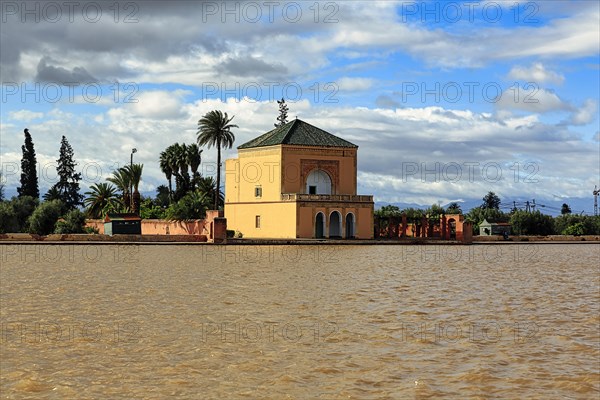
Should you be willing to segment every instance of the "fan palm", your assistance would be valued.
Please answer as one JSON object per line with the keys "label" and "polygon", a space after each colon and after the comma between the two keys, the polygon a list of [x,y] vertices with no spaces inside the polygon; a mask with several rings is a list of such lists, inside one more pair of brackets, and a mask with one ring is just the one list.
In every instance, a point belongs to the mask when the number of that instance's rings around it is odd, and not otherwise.
{"label": "fan palm", "polygon": [[168,187],[169,199],[171,199],[172,193],[172,177],[173,173],[168,159],[169,155],[167,152],[168,151],[164,151],[160,153],[159,165],[161,170],[165,175],[168,181]]}
{"label": "fan palm", "polygon": [[166,210],[166,217],[168,220],[181,221],[197,219],[201,219],[205,217],[207,208],[210,206],[210,198],[205,194],[198,191],[190,191],[179,201],[175,203]]}
{"label": "fan palm", "polygon": [[189,175],[187,171],[188,167],[187,162],[187,152],[185,144],[174,143],[165,150],[165,162],[170,166],[172,175],[175,176],[176,187],[175,191],[174,200],[178,200],[189,190]]}
{"label": "fan palm", "polygon": [[113,172],[113,176],[106,179],[110,182],[113,183],[122,194],[122,202],[125,209],[129,209],[131,205],[131,195],[130,193],[131,179],[130,175],[124,167],[122,167],[117,170]]}
{"label": "fan palm", "polygon": [[87,208],[86,213],[92,218],[102,218],[102,215],[106,213],[115,211],[119,209],[119,203],[116,197],[116,189],[111,185],[107,183],[99,183],[91,186],[89,191],[84,194],[87,196],[84,200],[84,206]]}
{"label": "fan palm", "polygon": [[167,186],[163,185],[161,185],[156,188],[156,193],[155,204],[156,204],[161,207],[167,207],[171,202],[171,194],[170,190]]}
{"label": "fan palm", "polygon": [[180,175],[184,176],[188,175],[188,166],[189,168],[188,159],[188,155],[187,144],[183,143],[175,147],[175,156],[179,167]]}
{"label": "fan palm", "polygon": [[199,149],[198,144],[192,144],[187,146],[187,161],[191,169],[192,173],[192,178],[191,182],[192,186],[192,189],[195,189],[197,181],[200,177],[199,172],[198,174],[198,169],[201,163],[201,154],[203,150]]}
{"label": "fan palm", "polygon": [[140,183],[143,170],[143,164],[133,164],[123,167],[129,176],[130,181],[130,185],[133,186],[132,201],[132,212],[137,214],[139,212],[140,204],[141,197],[138,189]]}
{"label": "fan palm", "polygon": [[232,128],[238,128],[238,126],[230,123],[234,117],[229,118],[227,113],[224,113],[219,110],[213,110],[204,115],[198,122],[197,142],[200,147],[208,146],[209,148],[213,146],[217,148],[217,177],[216,186],[218,190],[213,193],[214,197],[213,204],[216,211],[218,208],[218,194],[220,190],[221,175],[221,148],[231,148],[235,140],[235,136],[231,131]]}
{"label": "fan palm", "polygon": [[[198,179],[197,190],[205,195],[213,200],[216,192],[216,182],[214,178],[210,177],[201,177]],[[224,205],[224,196],[221,190],[219,193],[218,206]]]}

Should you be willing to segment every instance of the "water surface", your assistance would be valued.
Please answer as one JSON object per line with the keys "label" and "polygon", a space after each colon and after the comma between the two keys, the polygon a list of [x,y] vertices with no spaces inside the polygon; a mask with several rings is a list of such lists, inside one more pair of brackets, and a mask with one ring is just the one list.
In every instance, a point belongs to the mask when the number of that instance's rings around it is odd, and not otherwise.
{"label": "water surface", "polygon": [[396,246],[259,246],[95,245],[0,245],[1,391],[2,398],[96,398],[233,398],[316,399],[537,398],[597,398],[600,394],[600,276],[600,246],[589,244],[552,245]]}

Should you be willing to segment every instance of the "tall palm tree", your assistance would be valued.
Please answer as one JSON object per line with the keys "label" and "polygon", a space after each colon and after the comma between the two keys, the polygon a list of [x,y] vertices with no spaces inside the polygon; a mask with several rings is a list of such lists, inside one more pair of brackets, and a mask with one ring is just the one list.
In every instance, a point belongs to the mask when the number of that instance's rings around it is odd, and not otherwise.
{"label": "tall palm tree", "polygon": [[213,110],[204,115],[198,122],[197,142],[200,147],[207,146],[209,147],[215,146],[217,149],[217,179],[216,183],[217,189],[214,194],[214,198],[213,202],[215,210],[218,210],[218,194],[220,190],[221,175],[221,148],[231,148],[235,140],[235,136],[231,131],[232,128],[238,128],[238,126],[230,123],[234,117],[229,118],[227,113],[224,113],[219,110]]}
{"label": "tall palm tree", "polygon": [[169,199],[172,200],[172,179],[173,173],[169,161],[168,156],[169,158],[169,154],[166,150],[162,152],[161,151],[160,156],[159,163],[161,171],[164,173],[168,181]]}
{"label": "tall palm tree", "polygon": [[116,191],[115,187],[107,183],[100,183],[90,186],[90,191],[85,193],[86,197],[83,202],[85,207],[87,207],[86,213],[92,218],[102,218],[102,215],[106,213],[115,211],[119,209],[119,203],[116,197]]}
{"label": "tall palm tree", "polygon": [[185,183],[187,187],[189,179],[188,166],[189,168],[188,159],[188,153],[187,144],[183,143],[175,148],[175,153],[181,176],[187,181]]}
{"label": "tall palm tree", "polygon": [[[187,191],[186,181],[185,176],[180,171],[182,168],[182,158],[186,158],[186,152],[179,143],[174,143],[165,150],[165,163],[171,168],[171,173],[175,178],[176,185],[173,197],[175,201],[179,200]],[[186,176],[187,174],[187,164],[186,167]]]}
{"label": "tall palm tree", "polygon": [[192,172],[191,186],[193,191],[196,187],[196,185],[201,175],[198,173],[198,169],[201,163],[201,153],[204,151],[200,149],[197,144],[192,144],[187,146],[187,161],[189,165]]}
{"label": "tall palm tree", "polygon": [[130,175],[124,166],[117,170],[113,172],[113,176],[106,179],[113,184],[122,192],[122,202],[125,209],[129,209],[131,206],[131,195],[130,193],[131,179]]}
{"label": "tall palm tree", "polygon": [[176,178],[176,200],[178,200],[188,192],[190,187],[190,179],[188,171],[189,168],[188,163],[188,156],[187,145],[176,143],[170,146],[171,160],[172,167]]}
{"label": "tall palm tree", "polygon": [[171,194],[170,190],[167,186],[163,185],[161,185],[156,188],[156,193],[155,204],[159,205],[161,207],[167,207],[170,203],[171,205]]}
{"label": "tall palm tree", "polygon": [[133,186],[132,201],[132,212],[136,214],[139,213],[141,197],[138,189],[140,183],[143,170],[143,164],[134,164],[130,165],[126,165],[125,169],[129,176],[130,181],[130,185]]}

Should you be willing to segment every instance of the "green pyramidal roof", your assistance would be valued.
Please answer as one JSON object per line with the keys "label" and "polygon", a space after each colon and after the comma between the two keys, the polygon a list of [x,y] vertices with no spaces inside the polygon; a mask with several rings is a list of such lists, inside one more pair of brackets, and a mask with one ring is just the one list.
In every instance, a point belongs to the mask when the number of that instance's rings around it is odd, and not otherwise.
{"label": "green pyramidal roof", "polygon": [[260,136],[248,142],[238,146],[238,149],[244,149],[268,146],[283,144],[308,146],[329,147],[336,147],[357,148],[358,146],[301,120],[295,119]]}

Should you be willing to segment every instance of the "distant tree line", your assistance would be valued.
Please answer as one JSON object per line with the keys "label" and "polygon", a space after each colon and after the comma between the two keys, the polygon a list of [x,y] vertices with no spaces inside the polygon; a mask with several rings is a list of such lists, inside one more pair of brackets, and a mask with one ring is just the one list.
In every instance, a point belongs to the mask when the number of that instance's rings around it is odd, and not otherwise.
{"label": "distant tree line", "polygon": [[[526,235],[552,235],[556,234],[569,235],[600,235],[600,216],[588,216],[571,214],[571,209],[566,203],[561,206],[561,215],[554,218],[537,210],[533,211],[527,211],[514,208],[508,212],[500,211],[501,199],[493,192],[489,192],[483,197],[481,205],[472,209],[464,215],[466,220],[472,222],[474,227],[474,234],[479,234],[479,227],[484,219],[490,222],[507,222],[511,224],[511,230],[513,234]],[[438,224],[441,215],[458,214],[463,214],[459,204],[454,202],[444,208],[436,204],[426,209],[410,208],[401,209],[392,205],[386,205],[375,211],[375,216],[381,219],[392,217],[400,218],[404,213],[408,222],[420,225],[424,216],[433,224]]]}
{"label": "distant tree line", "polygon": [[[155,198],[144,198],[139,191],[143,170],[143,164],[131,164],[118,169],[104,182],[91,185],[85,196],[80,194],[81,173],[76,172],[76,163],[73,150],[66,137],[62,136],[57,164],[58,181],[40,198],[34,142],[28,129],[24,129],[24,142],[22,150],[20,185],[17,189],[18,195],[9,200],[4,199],[4,185],[0,174],[0,233],[15,232],[27,232],[45,235],[52,233],[84,233],[85,218],[102,218],[108,213],[137,213],[143,218],[152,218],[176,220],[203,219],[208,209],[223,209],[224,197],[221,187],[221,149],[232,147],[235,140],[232,130],[238,126],[231,123],[234,117],[215,109],[207,113],[198,121],[197,142],[190,145],[175,143],[160,153],[159,164],[169,186],[161,185],[157,189]],[[216,179],[202,176],[199,171],[203,146],[216,147],[217,151]]]}
{"label": "distant tree line", "polygon": [[85,215],[78,207],[82,205],[83,196],[79,195],[79,183],[82,174],[75,172],[76,163],[74,159],[74,152],[66,137],[62,136],[57,165],[58,182],[51,187],[43,197],[44,201],[40,203],[36,156],[33,140],[29,130],[25,129],[22,151],[20,185],[17,189],[18,196],[14,197],[10,200],[4,200],[3,185],[0,191],[0,233],[13,232],[27,232],[45,235],[52,233],[84,233]]}

